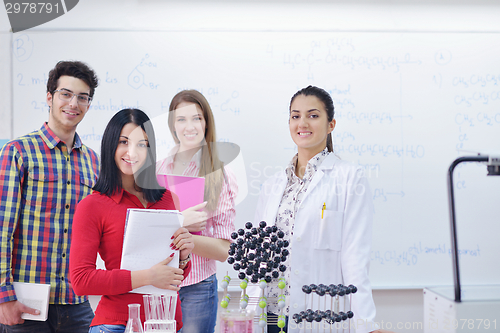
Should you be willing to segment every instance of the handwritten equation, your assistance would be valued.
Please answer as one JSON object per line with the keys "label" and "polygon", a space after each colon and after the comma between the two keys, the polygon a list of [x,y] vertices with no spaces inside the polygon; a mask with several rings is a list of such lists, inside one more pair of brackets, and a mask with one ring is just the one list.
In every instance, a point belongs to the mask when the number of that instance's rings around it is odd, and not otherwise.
{"label": "handwritten equation", "polygon": [[[451,248],[445,243],[430,245],[423,245],[422,242],[418,242],[411,245],[407,248],[403,250],[375,250],[371,251],[371,261],[376,264],[385,265],[402,266],[400,265],[411,266],[419,264],[422,260],[431,259],[430,256],[437,256],[441,255],[451,257]],[[476,258],[482,256],[482,250],[479,244],[477,244],[469,248],[459,248],[458,252],[460,257],[469,257]]]}

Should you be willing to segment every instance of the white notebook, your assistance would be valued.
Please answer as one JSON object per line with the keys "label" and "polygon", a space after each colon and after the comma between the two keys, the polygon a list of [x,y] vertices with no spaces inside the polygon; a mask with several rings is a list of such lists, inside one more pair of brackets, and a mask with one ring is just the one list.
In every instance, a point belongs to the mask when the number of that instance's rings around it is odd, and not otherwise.
{"label": "white notebook", "polygon": [[[147,269],[164,260],[174,252],[174,256],[168,266],[175,267],[179,267],[179,251],[175,251],[169,248],[172,241],[171,237],[182,224],[182,214],[177,211],[158,210],[148,209],[127,209],[127,216],[120,269],[127,269],[133,271]],[[130,292],[137,293],[163,295],[176,295],[176,291],[161,289],[151,286],[144,286],[133,290]]]}
{"label": "white notebook", "polygon": [[14,282],[13,284],[16,295],[18,301],[27,306],[36,309],[40,311],[40,315],[32,315],[24,312],[21,316],[21,318],[27,320],[46,321],[48,316],[48,311],[50,295],[50,285],[48,284],[27,283],[19,282]]}

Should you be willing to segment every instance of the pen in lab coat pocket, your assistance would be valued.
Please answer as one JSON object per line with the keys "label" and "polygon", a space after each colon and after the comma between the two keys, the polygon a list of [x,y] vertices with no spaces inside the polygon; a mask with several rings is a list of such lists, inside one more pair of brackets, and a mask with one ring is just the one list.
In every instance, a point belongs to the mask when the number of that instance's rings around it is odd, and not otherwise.
{"label": "pen in lab coat pocket", "polygon": [[321,219],[323,219],[324,210],[326,209],[326,203],[323,203],[321,214]]}

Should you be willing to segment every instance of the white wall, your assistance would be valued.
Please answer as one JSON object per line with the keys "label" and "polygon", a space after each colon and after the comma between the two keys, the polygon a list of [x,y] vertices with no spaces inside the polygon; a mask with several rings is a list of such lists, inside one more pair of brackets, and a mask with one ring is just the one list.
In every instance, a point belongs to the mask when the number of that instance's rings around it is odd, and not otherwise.
{"label": "white wall", "polygon": [[[74,9],[63,16],[29,31],[65,30],[146,30],[191,31],[352,31],[368,32],[374,31],[463,32],[500,32],[500,1],[488,0],[394,1],[232,1],[153,1],[114,0],[108,1],[86,0],[80,2]],[[422,290],[374,290],[374,297],[377,307],[377,321],[391,322],[393,330],[400,332],[420,332],[419,326],[407,324],[423,322],[423,303]],[[11,40],[10,27],[5,10],[0,10],[0,139],[12,139],[12,126],[11,87],[11,59],[10,46]],[[403,323],[403,327],[415,327],[407,329],[396,329],[397,323]],[[64,43],[64,41],[54,41],[54,43]]]}

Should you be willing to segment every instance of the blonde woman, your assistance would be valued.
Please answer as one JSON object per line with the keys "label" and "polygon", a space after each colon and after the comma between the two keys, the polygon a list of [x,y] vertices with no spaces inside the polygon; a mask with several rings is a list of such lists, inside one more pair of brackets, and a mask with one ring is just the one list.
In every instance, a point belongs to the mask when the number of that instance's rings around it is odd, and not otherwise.
{"label": "blonde woman", "polygon": [[217,294],[216,261],[224,262],[227,258],[231,234],[234,230],[235,208],[235,199],[237,192],[237,185],[234,175],[226,168],[219,158],[217,152],[215,122],[213,114],[209,104],[203,95],[195,90],[184,90],[175,95],[171,102],[168,122],[171,133],[177,144],[165,160],[157,163],[157,174],[170,174],[205,177],[205,190],[204,194],[205,202],[183,211],[186,228],[193,233],[201,233],[193,236],[195,245],[192,258],[192,269],[189,275],[181,285],[180,296],[183,314],[183,333],[213,333],[216,324],[218,299]]}

